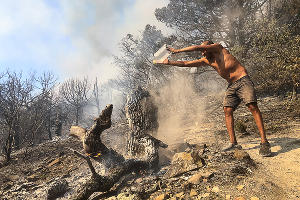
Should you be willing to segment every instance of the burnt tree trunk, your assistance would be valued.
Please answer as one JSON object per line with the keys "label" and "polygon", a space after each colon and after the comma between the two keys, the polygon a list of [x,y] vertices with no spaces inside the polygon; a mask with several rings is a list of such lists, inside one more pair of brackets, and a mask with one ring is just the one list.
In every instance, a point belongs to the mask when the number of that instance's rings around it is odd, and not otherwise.
{"label": "burnt tree trunk", "polygon": [[63,124],[62,119],[62,115],[61,117],[58,113],[55,121],[55,135],[57,136],[61,136],[62,134],[62,126]]}
{"label": "burnt tree trunk", "polygon": [[12,147],[13,139],[13,135],[10,133],[9,133],[7,138],[6,141],[5,145],[3,149],[5,154],[5,163],[8,163],[10,161],[11,157]]}
{"label": "burnt tree trunk", "polygon": [[[122,177],[133,172],[138,172],[142,170],[146,170],[153,167],[154,162],[153,161],[153,157],[159,157],[157,156],[153,156],[153,153],[157,154],[157,150],[151,150],[156,149],[160,146],[167,147],[164,143],[148,135],[147,137],[147,141],[153,141],[149,147],[145,147],[145,154],[149,153],[148,157],[146,156],[143,160],[139,160],[135,159],[125,160],[124,157],[115,151],[106,147],[102,142],[100,137],[102,132],[106,129],[111,128],[111,117],[113,106],[111,104],[106,106],[106,107],[95,121],[93,125],[85,134],[83,141],[83,145],[84,151],[90,156],[86,156],[74,150],[72,150],[76,155],[86,160],[90,169],[92,174],[89,180],[83,185],[79,188],[76,195],[72,199],[82,200],[87,199],[95,192],[106,192],[110,190],[120,179]],[[100,162],[105,165],[109,169],[106,176],[102,176],[97,174],[91,162],[90,157]]]}
{"label": "burnt tree trunk", "polygon": [[129,127],[132,130],[128,134],[128,142],[127,146],[128,152],[127,152],[130,157],[139,157],[145,153],[143,146],[146,146],[141,144],[142,141],[148,143],[151,147],[151,141],[146,141],[145,138],[149,138],[145,135],[153,135],[153,133],[156,133],[158,127],[157,114],[157,109],[149,92],[141,87],[139,87],[128,95],[125,109]]}
{"label": "burnt tree trunk", "polygon": [[98,118],[95,119],[92,127],[86,133],[83,140],[83,147],[86,153],[95,156],[100,153],[103,155],[108,153],[109,149],[103,144],[100,137],[103,131],[111,127],[111,117],[113,106],[114,105],[110,104],[106,106],[106,107],[101,113]]}

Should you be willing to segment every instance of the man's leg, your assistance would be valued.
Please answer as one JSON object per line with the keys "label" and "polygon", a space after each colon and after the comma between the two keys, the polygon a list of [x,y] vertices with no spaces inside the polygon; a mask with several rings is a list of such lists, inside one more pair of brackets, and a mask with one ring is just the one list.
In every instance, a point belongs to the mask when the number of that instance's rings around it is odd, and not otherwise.
{"label": "man's leg", "polygon": [[261,146],[259,152],[260,155],[264,157],[267,157],[272,155],[271,148],[270,150],[270,145],[266,137],[262,116],[260,111],[257,105],[257,103],[249,103],[247,105],[252,114],[254,118],[260,134],[261,138]]}
{"label": "man's leg", "polygon": [[233,113],[234,109],[231,107],[224,107],[225,119],[227,130],[228,133],[230,138],[230,142],[233,144],[236,144],[237,142],[236,137],[234,131],[234,120]]}
{"label": "man's leg", "polygon": [[262,145],[263,143],[267,143],[268,142],[266,136],[265,132],[264,127],[262,116],[260,111],[257,105],[257,103],[251,103],[247,104],[248,109],[249,109],[253,116],[255,121],[260,134],[261,140]]}

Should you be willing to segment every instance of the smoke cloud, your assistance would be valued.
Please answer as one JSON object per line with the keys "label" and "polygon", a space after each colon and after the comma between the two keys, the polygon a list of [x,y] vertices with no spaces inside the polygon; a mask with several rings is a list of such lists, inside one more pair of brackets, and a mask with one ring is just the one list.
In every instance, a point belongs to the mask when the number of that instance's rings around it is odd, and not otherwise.
{"label": "smoke cloud", "polygon": [[108,1],[98,0],[99,1],[91,0],[84,1],[78,0],[63,0],[61,4],[66,22],[63,28],[64,33],[70,38],[73,50],[61,55],[58,62],[61,67],[60,69],[68,76],[76,76],[84,74],[90,77],[100,76],[101,81],[116,77],[118,74],[118,69],[113,63],[112,55],[118,55],[119,51],[118,44],[124,36],[129,33],[138,35],[144,28],[148,24],[153,24],[163,29],[164,25],[156,20],[154,14],[154,9],[165,5],[167,1],[156,0],[152,1],[132,0],[112,0]]}
{"label": "smoke cloud", "polygon": [[172,144],[184,142],[183,138],[185,138],[186,134],[192,131],[196,131],[197,128],[200,128],[201,123],[205,115],[204,111],[205,107],[204,99],[200,97],[195,90],[193,76],[187,72],[183,71],[178,71],[180,72],[175,73],[173,78],[165,86],[160,89],[159,94],[155,96],[155,101],[158,106],[158,119],[159,123],[158,136],[161,140],[167,142],[168,144]]}
{"label": "smoke cloud", "polygon": [[168,2],[168,0],[153,0],[149,1],[137,0],[111,0],[107,1],[103,0],[50,0],[38,1],[32,0],[23,0],[1,1],[0,13],[0,39],[1,45],[0,50],[1,66],[9,67],[13,70],[29,71],[30,69],[36,71],[52,71],[62,79],[87,76],[93,78],[97,76],[101,82],[114,78],[118,75],[118,68],[112,64],[113,60],[112,55],[119,55],[118,42],[129,33],[139,36],[139,32],[143,30],[147,24],[151,24],[163,28],[163,24],[157,21],[154,14],[155,8],[164,7]]}

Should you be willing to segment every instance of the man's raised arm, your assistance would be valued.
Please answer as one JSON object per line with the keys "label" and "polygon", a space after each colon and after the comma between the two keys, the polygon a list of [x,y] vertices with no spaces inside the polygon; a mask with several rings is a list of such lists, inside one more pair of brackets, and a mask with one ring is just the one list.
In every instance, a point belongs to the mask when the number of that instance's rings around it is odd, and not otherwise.
{"label": "man's raised arm", "polygon": [[202,58],[198,60],[188,61],[171,61],[167,59],[166,59],[161,63],[157,63],[160,64],[171,65],[181,67],[198,67],[206,65],[208,63],[204,62],[207,60],[204,58]]}
{"label": "man's raised arm", "polygon": [[196,51],[205,51],[205,50],[209,52],[216,52],[220,51],[221,48],[222,50],[222,45],[218,44],[214,44],[206,45],[200,44],[202,45],[195,45],[179,49],[176,49],[169,47],[166,48],[173,53],[187,52]]}

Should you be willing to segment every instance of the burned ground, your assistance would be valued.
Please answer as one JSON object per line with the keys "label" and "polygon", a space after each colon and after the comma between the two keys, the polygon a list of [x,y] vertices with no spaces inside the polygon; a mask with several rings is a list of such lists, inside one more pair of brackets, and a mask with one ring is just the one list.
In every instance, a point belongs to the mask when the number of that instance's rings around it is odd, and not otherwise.
{"label": "burned ground", "polygon": [[[211,114],[202,125],[202,129],[188,126],[182,135],[190,145],[170,145],[168,158],[177,153],[184,155],[182,160],[163,165],[159,171],[150,173],[145,171],[137,174],[130,174],[126,176],[108,194],[96,193],[89,199],[227,199],[235,199],[239,197],[246,199],[292,199],[299,198],[300,189],[297,181],[300,177],[299,170],[300,166],[298,157],[300,153],[299,117],[295,114],[297,110],[289,108],[289,100],[270,97],[259,100],[259,105],[262,111],[270,141],[272,145],[273,157],[263,159],[257,156],[259,144],[258,134],[250,114],[244,107],[237,109],[236,119],[241,121],[249,134],[237,133],[238,140],[242,145],[246,152],[240,151],[229,153],[220,153],[219,148],[228,140],[223,122],[222,106],[216,101],[211,99],[208,110]],[[67,137],[61,137],[32,148],[22,149],[12,154],[12,160],[10,164],[0,169],[0,199],[45,199],[53,184],[65,180],[67,184],[60,184],[64,191],[59,199],[68,199],[78,186],[86,181],[90,174],[87,164],[84,160],[75,156],[68,149],[82,150],[81,142],[73,138]],[[103,133],[103,139],[109,146],[121,152],[126,149],[126,133],[128,129],[127,124],[115,123],[112,128]],[[200,160],[194,160],[195,167],[191,169],[180,168],[180,173],[169,171],[176,169],[175,165],[185,160],[193,152],[199,156]],[[105,174],[103,167],[93,162],[97,172],[101,174]],[[196,137],[205,133],[208,139],[203,141],[203,137]],[[174,174],[167,177],[166,174]]]}

